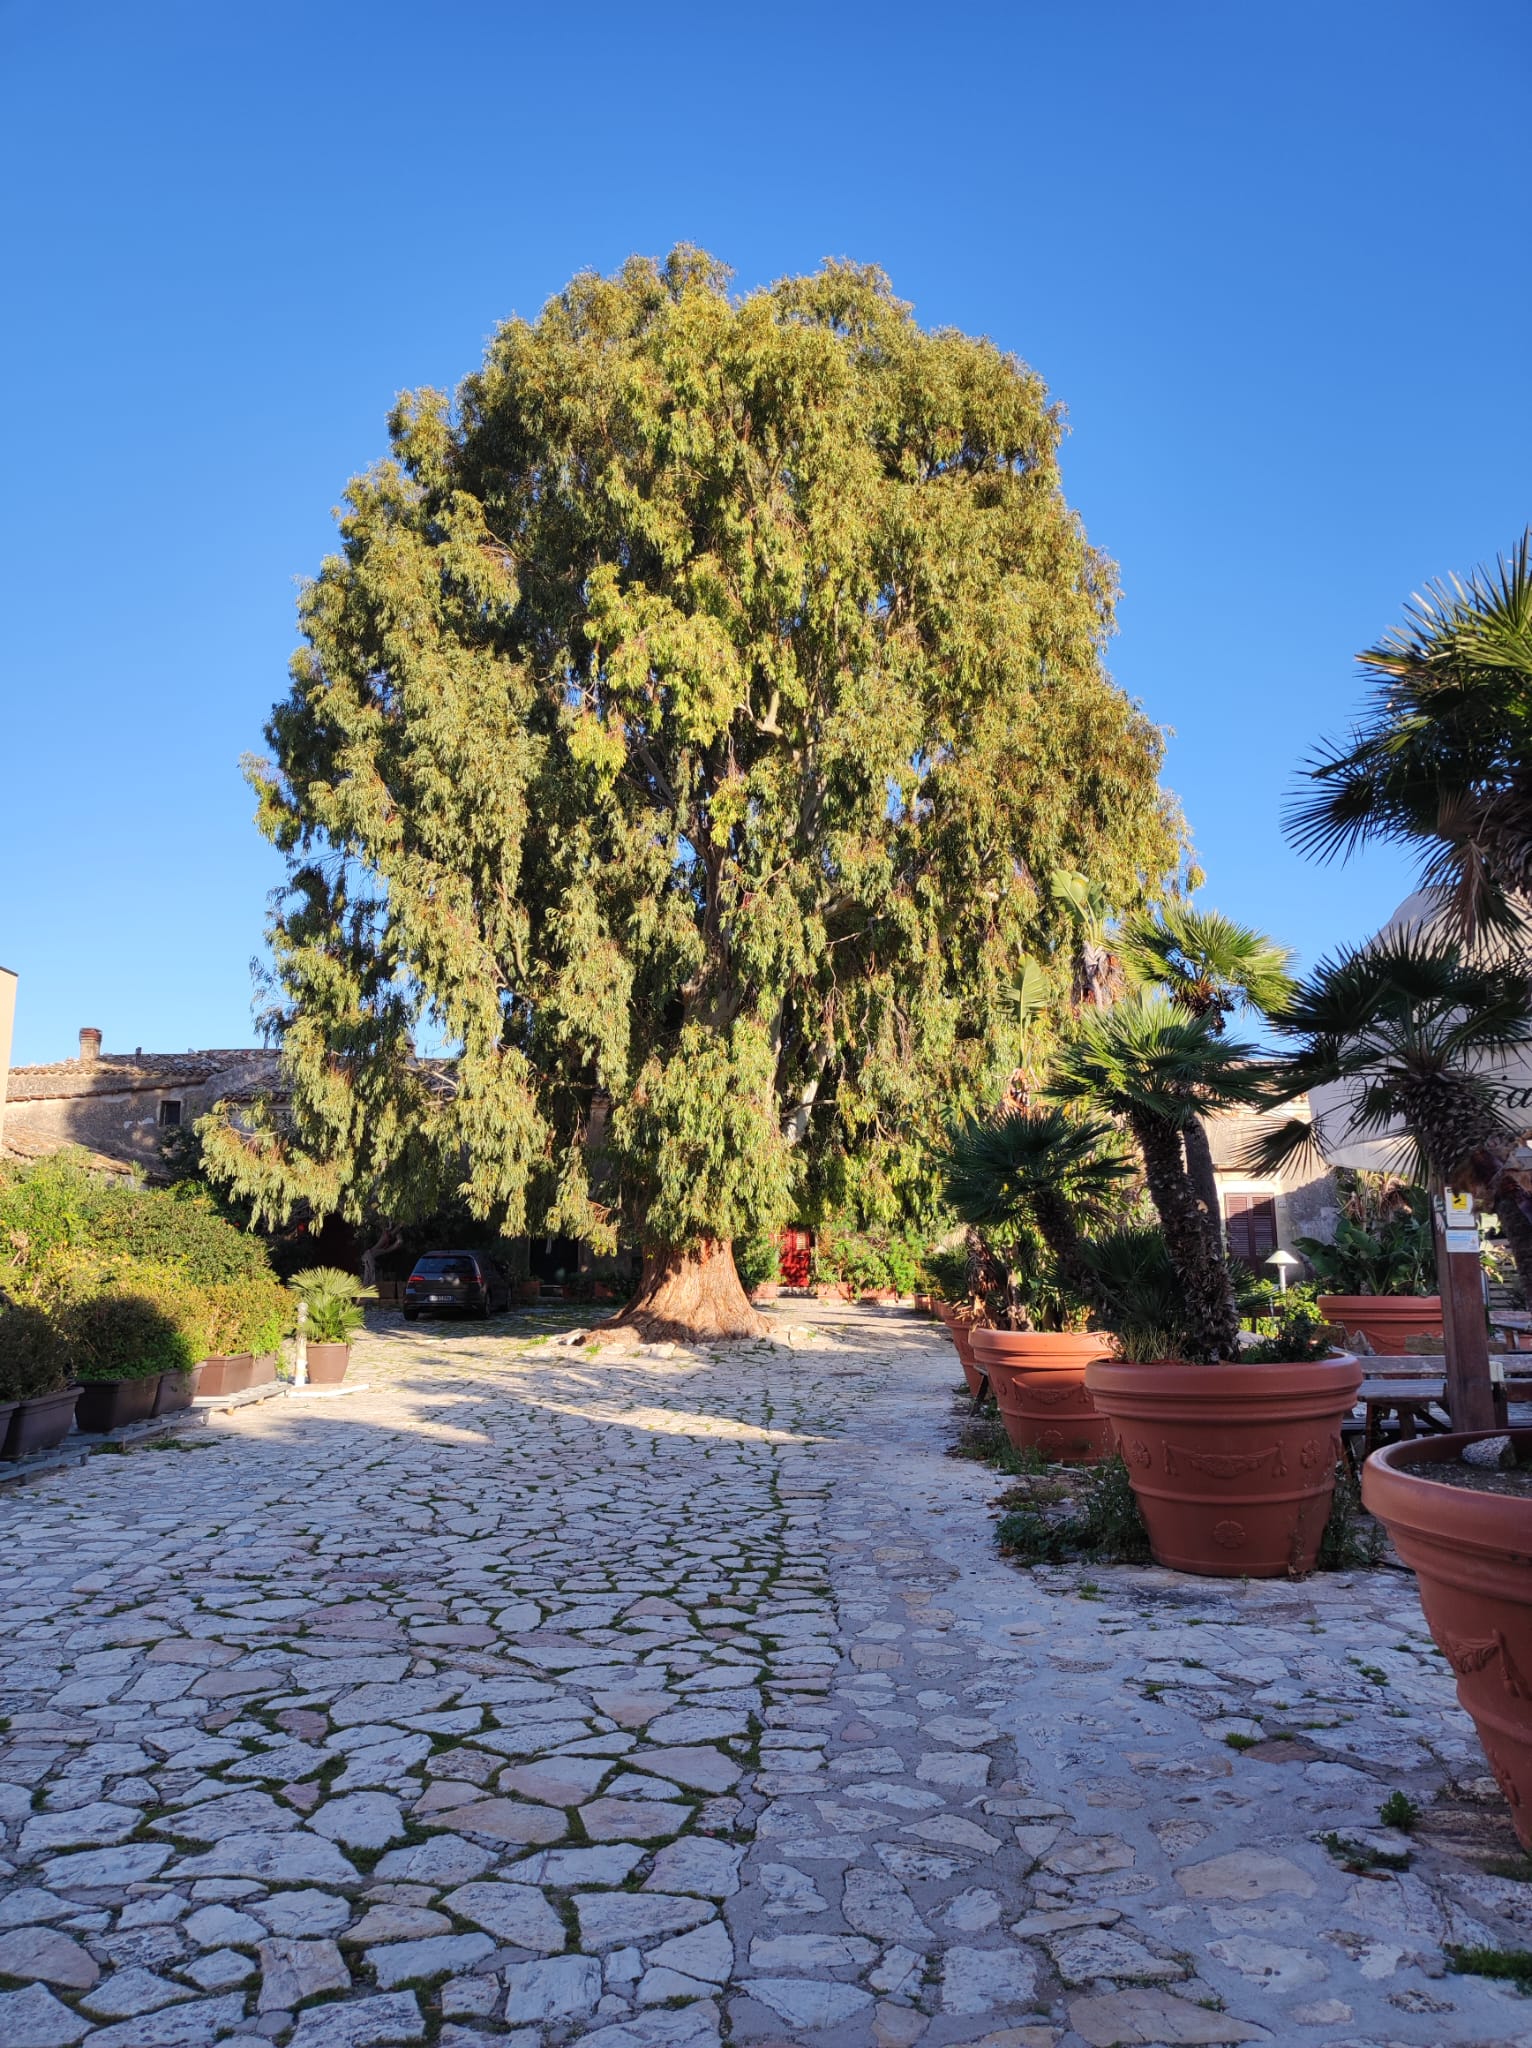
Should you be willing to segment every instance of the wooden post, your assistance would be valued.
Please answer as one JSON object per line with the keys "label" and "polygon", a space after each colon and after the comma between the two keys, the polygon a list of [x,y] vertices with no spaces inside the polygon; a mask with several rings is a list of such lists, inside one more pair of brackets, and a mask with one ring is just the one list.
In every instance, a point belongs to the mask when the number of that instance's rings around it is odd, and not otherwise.
{"label": "wooden post", "polygon": [[1455,1432],[1491,1431],[1497,1426],[1489,1368],[1487,1323],[1478,1224],[1470,1195],[1433,1195],[1432,1210],[1439,1294],[1441,1298],[1446,1358],[1446,1400]]}

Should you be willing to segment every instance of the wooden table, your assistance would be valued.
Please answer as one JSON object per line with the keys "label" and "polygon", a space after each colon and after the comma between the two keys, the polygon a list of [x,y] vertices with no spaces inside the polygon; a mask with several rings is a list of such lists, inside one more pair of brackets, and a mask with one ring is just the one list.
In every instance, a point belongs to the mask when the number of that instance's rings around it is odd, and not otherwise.
{"label": "wooden table", "polygon": [[1363,1457],[1378,1449],[1385,1440],[1384,1425],[1390,1415],[1397,1417],[1399,1439],[1410,1440],[1420,1434],[1443,1433],[1452,1427],[1444,1407],[1445,1381],[1440,1377],[1413,1376],[1363,1380],[1358,1397],[1364,1408]]}

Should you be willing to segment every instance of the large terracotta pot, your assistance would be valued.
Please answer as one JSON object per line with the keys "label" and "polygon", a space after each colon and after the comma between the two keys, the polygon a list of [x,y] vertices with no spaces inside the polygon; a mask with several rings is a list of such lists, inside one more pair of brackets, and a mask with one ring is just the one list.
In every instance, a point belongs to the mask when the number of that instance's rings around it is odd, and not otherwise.
{"label": "large terracotta pot", "polygon": [[1345,1355],[1305,1364],[1191,1364],[1174,1360],[1141,1364],[1097,1359],[1086,1366],[1085,1381],[1098,1409],[1110,1418],[1114,1443],[1125,1460],[1156,1562],[1174,1569],[1216,1576],[1275,1577],[1312,1571],[1328,1514],[1341,1447],[1340,1426],[1354,1402],[1363,1375],[1356,1359]]}
{"label": "large terracotta pot", "polygon": [[343,1343],[311,1343],[307,1347],[307,1368],[309,1383],[316,1385],[337,1385],[344,1381],[349,1363],[350,1345]]}
{"label": "large terracotta pot", "polygon": [[1327,1321],[1343,1326],[1349,1336],[1361,1331],[1379,1355],[1404,1355],[1408,1337],[1442,1332],[1443,1324],[1440,1295],[1421,1296],[1319,1296],[1317,1305]]}
{"label": "large terracotta pot", "polygon": [[976,1327],[969,1337],[976,1362],[987,1370],[1007,1437],[1017,1450],[1033,1449],[1054,1463],[1093,1463],[1110,1453],[1112,1428],[1105,1415],[1098,1412],[1084,1379],[1088,1362],[1115,1355],[1116,1340],[1107,1333],[1015,1332]]}
{"label": "large terracotta pot", "polygon": [[[1506,1797],[1521,1845],[1532,1852],[1532,1504],[1528,1498],[1450,1486],[1420,1475],[1422,1469],[1455,1459],[1470,1435],[1438,1435],[1389,1445],[1368,1458],[1362,1473],[1363,1505],[1386,1526],[1401,1560],[1415,1571],[1421,1605],[1433,1638],[1456,1674],[1458,1699],[1473,1720],[1488,1761]],[[1532,1455],[1532,1429],[1509,1432],[1522,1458]]]}
{"label": "large terracotta pot", "polygon": [[255,1361],[252,1353],[227,1355],[213,1355],[202,1361],[198,1390],[199,1398],[223,1398],[248,1390],[254,1381]]}
{"label": "large terracotta pot", "polygon": [[985,1383],[983,1370],[976,1361],[971,1342],[972,1332],[975,1326],[971,1313],[967,1315],[944,1303],[937,1303],[937,1311],[958,1354],[970,1396],[977,1398]]}
{"label": "large terracotta pot", "polygon": [[59,1447],[73,1428],[76,1406],[81,1390],[76,1384],[61,1391],[20,1401],[11,1415],[0,1456],[14,1460]]}

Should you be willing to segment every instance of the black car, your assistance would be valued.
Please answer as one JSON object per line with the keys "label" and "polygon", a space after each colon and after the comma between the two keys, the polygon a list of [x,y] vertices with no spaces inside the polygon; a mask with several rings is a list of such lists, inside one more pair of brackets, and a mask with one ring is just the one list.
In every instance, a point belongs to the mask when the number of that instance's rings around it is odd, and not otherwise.
{"label": "black car", "polygon": [[426,1254],[417,1260],[406,1283],[402,1312],[405,1320],[413,1320],[424,1310],[438,1311],[453,1310],[484,1318],[510,1306],[510,1288],[508,1278],[498,1264],[484,1253],[469,1251],[445,1251]]}

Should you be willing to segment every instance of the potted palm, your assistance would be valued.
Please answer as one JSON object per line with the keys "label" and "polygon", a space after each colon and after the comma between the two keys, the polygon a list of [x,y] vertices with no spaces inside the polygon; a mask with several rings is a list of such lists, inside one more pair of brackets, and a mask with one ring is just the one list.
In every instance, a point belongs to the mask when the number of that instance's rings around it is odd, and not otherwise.
{"label": "potted palm", "polygon": [[1109,1424],[1096,1410],[1085,1384],[1086,1364],[1115,1350],[1110,1333],[1088,1327],[1101,1300],[1081,1245],[1078,1222],[1104,1220],[1132,1169],[1109,1127],[1094,1118],[1071,1118],[1063,1110],[1011,1108],[992,1116],[971,1118],[951,1131],[942,1164],[947,1199],[959,1218],[980,1233],[1004,1275],[998,1308],[1009,1327],[975,1326],[966,1335],[974,1360],[988,1375],[1011,1444],[1062,1463],[1094,1462],[1109,1451]]}
{"label": "potted palm", "polygon": [[[1107,1111],[1123,1123],[1137,1143],[1172,1285],[1171,1312],[1146,1314],[1141,1301],[1120,1290],[1111,1317],[1122,1356],[1088,1363],[1085,1382],[1125,1460],[1157,1561],[1179,1569],[1224,1576],[1273,1576],[1312,1569],[1328,1513],[1344,1418],[1362,1378],[1354,1359],[1332,1356],[1242,1355],[1240,1317],[1218,1213],[1198,1198],[1183,1143],[1187,1127],[1214,1112],[1263,1102],[1268,1091],[1252,1047],[1226,1037],[1212,1017],[1192,1015],[1162,991],[1147,991],[1082,1018],[1053,1076],[1054,1097]],[[1279,1352],[1310,1351],[1321,1341],[1317,1338],[1277,1346]]]}
{"label": "potted palm", "polygon": [[1318,1305],[1324,1314],[1353,1337],[1360,1333],[1374,1352],[1395,1356],[1406,1351],[1409,1339],[1442,1332],[1441,1300],[1433,1288],[1435,1265],[1428,1190],[1394,1175],[1354,1172],[1339,1176],[1347,1200],[1330,1242],[1306,1236],[1295,1239],[1293,1248],[1305,1257],[1321,1289]]}
{"label": "potted palm", "polygon": [[66,1344],[52,1320],[38,1307],[19,1305],[0,1308],[0,1456],[13,1461],[59,1445],[73,1426],[79,1387],[70,1384]]}
{"label": "potted palm", "polygon": [[289,1286],[306,1311],[307,1369],[310,1382],[317,1385],[343,1383],[349,1365],[351,1336],[366,1322],[359,1303],[377,1298],[374,1290],[343,1269],[315,1268],[294,1274]]}

